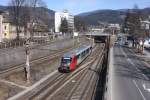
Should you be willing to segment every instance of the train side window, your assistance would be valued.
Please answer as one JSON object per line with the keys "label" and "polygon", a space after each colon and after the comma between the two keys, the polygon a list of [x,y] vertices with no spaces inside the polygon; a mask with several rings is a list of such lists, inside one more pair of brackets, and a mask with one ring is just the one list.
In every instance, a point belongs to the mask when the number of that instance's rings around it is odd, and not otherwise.
{"label": "train side window", "polygon": [[82,57],[84,57],[84,52],[82,52]]}
{"label": "train side window", "polygon": [[88,52],[88,48],[86,51],[86,55]]}
{"label": "train side window", "polygon": [[86,55],[86,51],[84,51],[84,57]]}
{"label": "train side window", "polygon": [[83,52],[80,53],[80,58],[84,57],[83,56]]}
{"label": "train side window", "polygon": [[82,52],[82,57],[84,57],[84,52]]}
{"label": "train side window", "polygon": [[88,48],[87,52],[88,54],[90,50]]}
{"label": "train side window", "polygon": [[77,57],[77,59],[81,58],[81,54],[80,53]]}

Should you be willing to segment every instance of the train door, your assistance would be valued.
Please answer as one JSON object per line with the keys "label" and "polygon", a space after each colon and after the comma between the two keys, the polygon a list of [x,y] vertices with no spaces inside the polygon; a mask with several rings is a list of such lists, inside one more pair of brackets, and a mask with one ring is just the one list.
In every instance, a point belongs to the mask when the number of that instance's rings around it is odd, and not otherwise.
{"label": "train door", "polygon": [[77,57],[75,56],[73,56],[70,64],[70,69],[71,71],[74,70],[77,64]]}

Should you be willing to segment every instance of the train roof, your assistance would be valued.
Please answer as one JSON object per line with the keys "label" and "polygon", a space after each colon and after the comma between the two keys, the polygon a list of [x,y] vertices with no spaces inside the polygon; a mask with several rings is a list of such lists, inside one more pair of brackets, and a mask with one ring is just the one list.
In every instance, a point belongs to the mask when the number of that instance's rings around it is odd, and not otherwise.
{"label": "train roof", "polygon": [[85,50],[91,47],[91,45],[84,45],[80,47],[71,51],[64,54],[63,57],[65,58],[69,58],[73,56],[73,55],[77,55],[84,51]]}

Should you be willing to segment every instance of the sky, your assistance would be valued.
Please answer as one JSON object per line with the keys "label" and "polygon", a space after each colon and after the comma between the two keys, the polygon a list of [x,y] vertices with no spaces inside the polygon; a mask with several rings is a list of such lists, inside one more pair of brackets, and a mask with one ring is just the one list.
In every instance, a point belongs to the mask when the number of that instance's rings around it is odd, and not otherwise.
{"label": "sky", "polygon": [[[78,14],[81,13],[95,10],[108,9],[120,9],[129,8],[133,8],[136,3],[140,9],[141,8],[150,7],[150,0],[43,0],[46,4],[48,8],[53,10],[56,11],[61,11],[65,9],[67,9],[70,13],[74,14]],[[0,0],[0,5],[7,5],[10,0]]]}

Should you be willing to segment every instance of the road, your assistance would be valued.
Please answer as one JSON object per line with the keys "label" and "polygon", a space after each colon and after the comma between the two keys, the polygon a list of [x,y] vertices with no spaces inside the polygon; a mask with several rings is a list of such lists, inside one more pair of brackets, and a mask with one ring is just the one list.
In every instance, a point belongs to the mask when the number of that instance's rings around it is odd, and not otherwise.
{"label": "road", "polygon": [[108,91],[106,96],[105,94],[105,98],[107,98],[107,100],[150,100],[150,65],[145,62],[143,58],[143,56],[141,56],[134,51],[134,50],[127,47],[119,46],[114,46],[111,50],[111,57],[109,70],[108,81]]}

